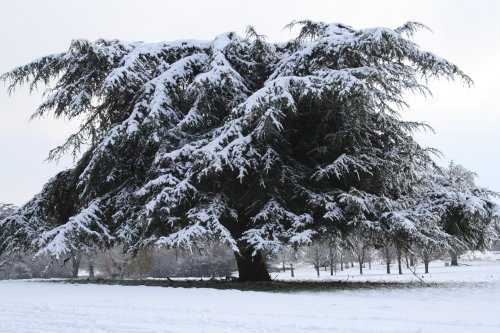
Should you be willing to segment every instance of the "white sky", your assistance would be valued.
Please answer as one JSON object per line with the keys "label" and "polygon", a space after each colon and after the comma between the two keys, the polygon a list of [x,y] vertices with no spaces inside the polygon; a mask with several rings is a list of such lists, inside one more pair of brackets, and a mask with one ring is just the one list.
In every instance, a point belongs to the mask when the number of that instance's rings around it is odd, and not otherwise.
{"label": "white sky", "polygon": [[[93,40],[103,37],[128,40],[157,41],[191,38],[196,39],[211,39],[222,32],[233,31],[242,34],[248,24],[255,26],[258,32],[267,35],[270,42],[291,39],[294,35],[281,29],[292,20],[309,19],[328,22],[340,22],[359,28],[378,26],[396,27],[409,20],[425,23],[434,33],[423,31],[417,35],[416,40],[422,48],[433,52],[455,63],[474,79],[475,85],[471,89],[454,82],[431,82],[434,97],[426,98],[409,96],[410,110],[405,112],[407,118],[424,121],[434,127],[436,134],[427,133],[416,135],[420,144],[440,149],[445,155],[442,165],[452,159],[479,174],[478,183],[500,192],[500,156],[500,100],[498,94],[500,71],[500,1],[492,0],[457,1],[449,0],[434,1],[312,0],[305,1],[241,0],[204,1],[188,0],[177,1],[143,0],[139,1],[111,0],[6,0],[0,2],[0,74],[42,56],[67,50],[71,40],[77,38]],[[30,95],[22,89],[10,98],[0,84],[0,201],[21,205],[40,191],[44,183],[58,171],[72,165],[69,157],[58,164],[44,162],[49,150],[62,142],[75,129],[76,125],[50,119],[39,119],[29,122],[29,117],[41,100],[40,94]]]}

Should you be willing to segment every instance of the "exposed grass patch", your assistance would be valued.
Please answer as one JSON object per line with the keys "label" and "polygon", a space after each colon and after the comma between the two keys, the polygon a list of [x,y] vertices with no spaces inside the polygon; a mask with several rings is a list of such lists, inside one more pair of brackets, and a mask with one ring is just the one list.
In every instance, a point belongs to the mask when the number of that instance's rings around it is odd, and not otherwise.
{"label": "exposed grass patch", "polygon": [[177,288],[209,288],[223,290],[260,291],[267,292],[316,292],[343,290],[393,288],[409,288],[422,287],[422,284],[413,282],[365,282],[343,281],[283,281],[261,282],[245,282],[218,280],[178,280],[156,279],[125,279],[121,280],[115,279],[101,279],[97,278],[92,280],[88,279],[74,279],[51,281],[48,282],[59,282],[77,284],[101,284],[105,285],[142,286],[172,287]]}

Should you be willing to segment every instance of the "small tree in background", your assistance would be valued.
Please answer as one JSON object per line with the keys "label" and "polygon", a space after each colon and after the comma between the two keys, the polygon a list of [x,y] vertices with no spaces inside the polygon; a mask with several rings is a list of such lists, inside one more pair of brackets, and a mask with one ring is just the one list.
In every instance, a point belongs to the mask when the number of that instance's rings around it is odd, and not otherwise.
{"label": "small tree in background", "polygon": [[377,236],[376,244],[385,262],[386,266],[386,273],[389,274],[391,273],[390,266],[391,262],[395,259],[396,255],[396,250],[393,244],[392,243],[392,239],[387,237],[385,234],[380,234],[382,235]]}
{"label": "small tree in background", "polygon": [[491,198],[498,197],[498,194],[487,189],[477,186],[474,181],[476,175],[462,166],[451,162],[448,167],[440,169],[433,176],[433,185],[428,188],[422,199],[422,203],[434,211],[439,221],[439,225],[446,234],[448,247],[451,258],[451,266],[458,266],[458,254],[466,249],[481,249],[488,248],[498,237],[495,228],[495,221],[499,215],[498,207]]}
{"label": "small tree in background", "polygon": [[154,262],[154,250],[150,248],[143,248],[136,253],[129,261],[126,267],[126,274],[130,276],[139,278],[141,279],[147,277],[150,271],[152,270]]}
{"label": "small tree in background", "polygon": [[443,257],[444,247],[439,247],[431,243],[432,244],[419,244],[416,254],[421,259],[424,264],[424,270],[425,274],[429,273],[429,266],[430,262],[438,259]]}
{"label": "small tree in background", "polygon": [[[115,246],[108,249],[102,250],[97,253],[96,262],[98,268],[102,275],[106,277],[123,279],[125,277],[127,272],[127,267],[129,263],[131,258],[130,254],[126,253],[119,247]],[[170,276],[169,274],[164,276]]]}
{"label": "small tree in background", "polygon": [[327,250],[327,261],[330,267],[330,275],[333,276],[337,271],[337,264],[341,262],[342,258],[341,257],[341,246],[342,242],[340,237],[335,235],[327,235],[323,241]]}
{"label": "small tree in background", "polygon": [[321,242],[313,242],[308,246],[304,248],[303,257],[306,262],[312,264],[317,274],[318,279],[320,276],[320,267],[324,265],[328,260],[328,255],[329,251],[325,244]]}
{"label": "small tree in background", "polygon": [[282,271],[284,272],[286,271],[286,267],[294,262],[296,255],[296,250],[291,246],[283,246],[275,253],[275,258],[278,260],[282,267]]}
{"label": "small tree in background", "polygon": [[359,267],[359,271],[362,276],[363,273],[363,268],[365,261],[367,258],[367,254],[371,247],[373,246],[372,231],[367,229],[356,228],[351,231],[347,237],[347,243],[351,252],[356,259],[358,263]]}

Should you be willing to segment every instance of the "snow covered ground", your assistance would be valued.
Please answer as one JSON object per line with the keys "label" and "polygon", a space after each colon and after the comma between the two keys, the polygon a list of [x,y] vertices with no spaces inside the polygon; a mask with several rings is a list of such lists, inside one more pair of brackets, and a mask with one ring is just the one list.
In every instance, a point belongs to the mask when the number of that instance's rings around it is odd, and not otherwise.
{"label": "snow covered ground", "polygon": [[[138,286],[80,285],[31,281],[0,281],[0,332],[16,333],[21,332],[151,332],[207,333],[282,332],[415,332],[458,333],[463,332],[500,333],[500,261],[484,262],[469,262],[467,266],[438,268],[437,263],[430,269],[433,281],[455,281],[427,287],[363,289],[322,292],[280,293],[248,292],[228,290],[170,288]],[[381,266],[369,271],[362,279],[356,275],[351,279],[381,280],[402,279],[394,275],[388,276],[380,273]],[[306,277],[310,270],[297,270],[300,279]],[[409,273],[402,276],[409,279]],[[355,268],[347,270],[355,272]]]}

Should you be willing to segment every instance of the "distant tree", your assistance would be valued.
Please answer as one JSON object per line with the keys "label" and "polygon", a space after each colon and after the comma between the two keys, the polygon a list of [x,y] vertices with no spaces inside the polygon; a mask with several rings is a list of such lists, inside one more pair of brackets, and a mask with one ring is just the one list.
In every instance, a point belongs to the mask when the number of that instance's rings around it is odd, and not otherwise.
{"label": "distant tree", "polygon": [[25,253],[17,251],[19,252],[10,253],[8,256],[0,257],[0,279],[40,278],[67,278],[71,277],[71,270],[66,266],[62,260],[57,260],[53,257],[45,255],[41,255],[34,258],[32,253]]}
{"label": "distant tree", "polygon": [[340,270],[343,271],[345,267],[346,269],[348,268],[348,264],[347,264],[350,259],[351,255],[352,256],[350,252],[349,251],[348,246],[346,243],[345,239],[342,239],[339,245],[340,265]]}
{"label": "distant tree", "polygon": [[148,248],[143,248],[138,251],[130,260],[127,265],[125,269],[127,274],[130,276],[141,278],[141,279],[147,277],[153,266],[154,260],[154,249]]}
{"label": "distant tree", "polygon": [[[184,255],[180,249],[156,248],[154,256],[154,261],[153,266],[151,272],[151,276],[155,278],[175,277],[179,275],[178,274],[180,266],[183,262]],[[232,258],[234,259],[234,255]]]}
{"label": "distant tree", "polygon": [[320,268],[327,262],[328,258],[328,249],[323,242],[313,242],[308,246],[304,248],[303,257],[305,261],[313,265],[316,272],[318,279],[320,276]]}
{"label": "distant tree", "polygon": [[[0,225],[0,250],[22,247],[58,256],[74,251],[89,253],[115,242],[123,243],[131,251],[156,245],[189,249],[210,238],[226,244],[233,250],[241,281],[270,280],[263,254],[266,249],[277,250],[285,243],[306,244],[317,235],[334,231],[355,235],[362,230],[374,230],[391,205],[397,209],[391,220],[397,229],[405,228],[415,236],[442,237],[412,209],[413,188],[431,162],[428,150],[421,148],[411,134],[425,125],[402,120],[400,116],[408,92],[428,94],[427,80],[433,78],[460,79],[469,84],[471,80],[454,65],[431,53],[420,50],[410,37],[423,25],[410,22],[396,29],[378,28],[357,30],[345,25],[300,20],[289,25],[301,27],[297,37],[286,43],[269,43],[251,27],[246,38],[230,33],[219,35],[212,41],[181,41],[150,44],[101,39],[95,42],[75,39],[67,52],[44,57],[1,76],[9,85],[10,92],[24,83],[32,90],[54,83],[49,94],[32,116],[39,117],[52,113],[56,118],[81,119],[80,129],[48,154],[51,160],[69,152],[78,158],[81,148],[86,149],[73,169],[59,173],[24,207]],[[388,203],[382,209],[376,205],[380,202]]]}
{"label": "distant tree", "polygon": [[362,276],[363,272],[363,268],[368,252],[373,245],[373,233],[371,230],[364,228],[356,228],[351,231],[347,237],[347,243],[351,252],[356,259],[358,263],[359,267],[359,271]]}
{"label": "distant tree", "polygon": [[30,262],[20,253],[16,253],[9,256],[0,255],[0,279],[20,279],[31,278],[33,277],[33,273],[30,266],[29,267]]}
{"label": "distant tree", "polygon": [[377,253],[376,249],[373,247],[373,243],[372,246],[368,248],[368,250],[365,255],[365,263],[368,263],[368,269],[371,270],[372,268],[372,263],[375,258],[376,260]]}
{"label": "distant tree", "polygon": [[177,274],[183,276],[214,277],[226,277],[231,276],[233,271],[237,269],[235,265],[235,259],[231,249],[227,245],[209,241],[199,244],[197,253],[193,253],[185,251]]}
{"label": "distant tree", "polygon": [[423,245],[418,248],[417,254],[424,264],[424,270],[425,274],[429,273],[429,266],[430,262],[438,259],[442,257],[443,255],[443,249],[442,247],[438,247],[432,244],[426,244],[428,245]]}
{"label": "distant tree", "polygon": [[336,235],[327,235],[324,239],[324,243],[327,250],[327,261],[330,267],[330,275],[332,276],[336,274],[337,268],[337,264],[342,261],[341,252],[341,238]]}
{"label": "distant tree", "polygon": [[487,248],[499,237],[495,230],[495,221],[499,215],[499,208],[493,200],[498,194],[485,188],[477,186],[474,181],[476,175],[462,166],[451,162],[448,167],[439,169],[433,176],[432,184],[424,194],[422,203],[429,206],[435,213],[439,220],[439,225],[446,234],[447,242],[451,258],[451,265],[458,266],[458,254],[465,249],[480,249]]}
{"label": "distant tree", "polygon": [[[99,270],[103,276],[111,278],[115,278],[122,279],[126,276],[126,272],[128,264],[131,258],[131,254],[125,252],[121,247],[116,246],[101,250],[96,254],[96,264]],[[165,276],[171,276],[170,274]]]}
{"label": "distant tree", "polygon": [[289,265],[294,262],[296,254],[296,250],[293,247],[289,246],[283,246],[276,252],[275,256],[281,264],[282,266],[282,271],[285,272],[286,270],[286,266]]}
{"label": "distant tree", "polygon": [[379,247],[379,251],[381,254],[383,259],[384,259],[386,266],[386,273],[389,274],[391,273],[390,266],[396,255],[396,250],[392,244],[392,243],[393,242],[386,238],[382,238],[380,242],[378,243]]}

